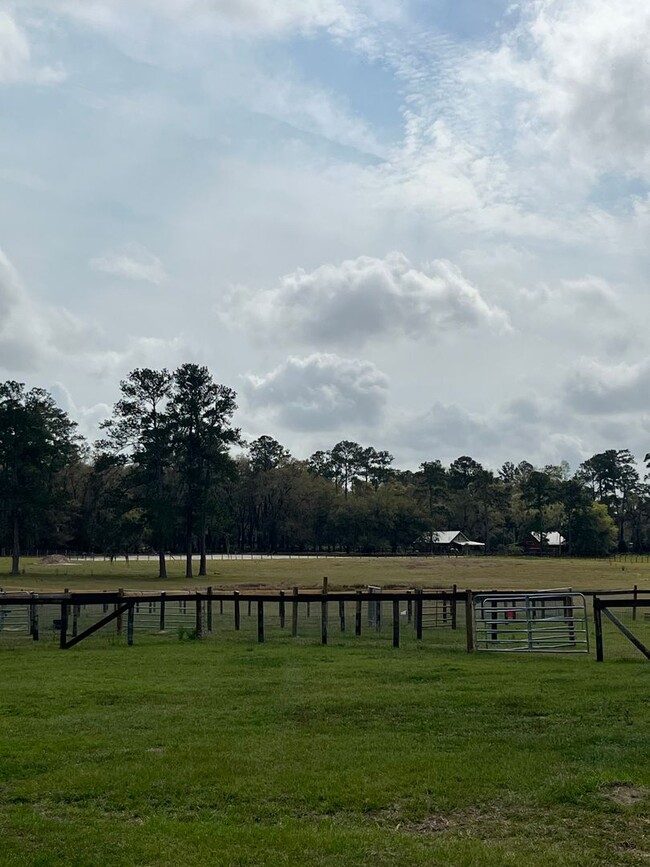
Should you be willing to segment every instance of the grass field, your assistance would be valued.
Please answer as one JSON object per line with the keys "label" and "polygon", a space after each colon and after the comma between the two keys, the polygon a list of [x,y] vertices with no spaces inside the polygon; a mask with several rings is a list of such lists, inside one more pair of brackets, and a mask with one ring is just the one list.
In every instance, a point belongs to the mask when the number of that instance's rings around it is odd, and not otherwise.
{"label": "grass field", "polygon": [[0,582],[4,589],[22,587],[33,589],[115,589],[120,588],[163,589],[211,585],[220,587],[269,585],[283,587],[320,585],[324,576],[328,576],[331,587],[365,586],[369,584],[435,587],[457,584],[459,588],[492,589],[565,587],[597,589],[615,588],[650,587],[650,563],[640,558],[630,558],[628,562],[584,559],[523,557],[481,557],[348,558],[342,557],[252,559],[248,556],[241,559],[208,560],[208,578],[195,577],[189,582],[184,576],[184,561],[178,559],[168,563],[169,576],[164,583],[157,579],[157,562],[131,559],[127,565],[124,561],[82,561],[60,566],[45,566],[32,557],[22,561],[23,575],[19,578],[9,577],[10,560],[0,557]]}
{"label": "grass field", "polygon": [[[254,617],[242,617],[242,633],[234,635],[226,612],[209,639],[195,641],[137,633],[134,648],[108,629],[66,653],[58,650],[52,635],[0,644],[0,864],[5,865],[473,865],[641,865],[650,860],[650,666],[613,628],[606,624],[607,662],[598,666],[592,657],[465,655],[462,631],[430,630],[421,644],[404,628],[400,650],[392,649],[389,623],[380,635],[365,629],[361,639],[331,631],[329,647],[318,646],[318,622],[302,622],[297,641],[270,622],[265,645],[254,644]],[[648,586],[649,565],[569,562],[474,559],[463,561],[315,561],[212,562],[208,584],[316,584],[325,573],[333,584],[447,584],[478,586]],[[96,564],[68,568],[68,575],[28,562],[23,587],[69,587],[161,586],[143,564]],[[168,580],[169,587],[187,586],[177,573]],[[647,639],[650,625],[642,619],[635,626]]]}

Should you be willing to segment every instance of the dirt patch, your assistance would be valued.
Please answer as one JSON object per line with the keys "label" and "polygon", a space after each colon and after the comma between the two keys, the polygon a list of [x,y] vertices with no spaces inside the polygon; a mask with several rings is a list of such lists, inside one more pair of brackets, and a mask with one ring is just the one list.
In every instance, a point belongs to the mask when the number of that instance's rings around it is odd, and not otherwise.
{"label": "dirt patch", "polygon": [[42,558],[39,562],[39,565],[52,565],[56,566],[63,565],[73,565],[69,559],[63,555],[53,554]]}
{"label": "dirt patch", "polygon": [[603,797],[621,806],[631,806],[643,801],[647,798],[650,792],[647,788],[635,786],[628,782],[614,782],[601,787],[601,793]]}
{"label": "dirt patch", "polygon": [[398,823],[395,829],[410,834],[427,835],[439,833],[448,830],[452,825],[450,819],[437,815],[431,815],[418,822],[412,822]]}

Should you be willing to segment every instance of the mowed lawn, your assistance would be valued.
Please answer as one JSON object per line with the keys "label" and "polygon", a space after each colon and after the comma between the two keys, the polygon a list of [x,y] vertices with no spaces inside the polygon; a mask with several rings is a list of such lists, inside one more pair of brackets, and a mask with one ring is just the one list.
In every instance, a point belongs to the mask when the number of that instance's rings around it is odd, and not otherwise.
{"label": "mowed lawn", "polygon": [[[392,649],[389,622],[379,636],[365,625],[362,637],[337,633],[332,617],[329,647],[319,647],[317,611],[311,624],[301,610],[300,638],[293,639],[271,621],[265,645],[255,644],[255,614],[242,616],[242,633],[234,634],[229,613],[215,614],[215,633],[201,641],[137,631],[133,648],[110,627],[70,651],[59,651],[52,632],[44,629],[38,644],[22,637],[0,642],[0,862],[4,865],[286,865],[611,865],[648,864],[650,851],[650,666],[610,624],[605,625],[606,662],[598,665],[591,656],[466,655],[462,630],[427,630],[420,646],[405,625],[400,649]],[[309,584],[321,573],[348,584],[357,561],[303,575],[305,561],[274,561],[257,568],[246,562],[250,583]],[[559,572],[537,572],[538,586],[579,586],[578,567],[566,583]],[[482,586],[522,586],[508,564]],[[477,586],[479,572],[511,561],[496,561],[469,569],[459,585]],[[359,583],[389,584],[391,570],[380,561],[374,581],[365,570]],[[110,575],[86,575],[86,565],[65,586],[94,580],[109,588]],[[608,563],[592,580],[584,569],[582,586],[602,586]],[[633,627],[647,642],[650,629],[641,612]],[[620,564],[611,564],[611,587],[623,586]],[[151,575],[129,585],[122,563],[116,586],[141,586]],[[410,583],[406,560],[394,583]],[[24,577],[49,581],[39,566]],[[549,561],[522,562],[522,568],[533,570]],[[635,567],[648,576],[648,565]]]}

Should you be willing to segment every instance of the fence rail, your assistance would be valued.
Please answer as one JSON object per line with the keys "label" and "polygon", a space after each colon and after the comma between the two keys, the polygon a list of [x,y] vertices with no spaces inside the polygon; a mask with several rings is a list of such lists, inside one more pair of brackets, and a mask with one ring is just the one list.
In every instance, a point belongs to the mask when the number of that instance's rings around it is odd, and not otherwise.
{"label": "fence rail", "polygon": [[[132,590],[40,592],[25,590],[0,591],[0,637],[28,636],[37,642],[44,633],[58,634],[61,649],[69,649],[113,623],[117,636],[126,633],[127,643],[133,645],[135,632],[147,629],[162,633],[187,629],[197,638],[213,632],[215,623],[230,623],[235,632],[241,631],[244,617],[249,630],[256,627],[257,640],[264,643],[269,628],[278,627],[295,638],[304,623],[319,627],[321,643],[327,644],[332,631],[361,635],[363,623],[370,633],[382,633],[382,622],[391,633],[393,646],[399,648],[403,629],[412,629],[417,640],[423,640],[423,630],[458,629],[457,610],[464,611],[467,651],[521,646],[531,650],[531,643],[540,650],[562,650],[553,644],[569,645],[574,652],[589,644],[585,625],[575,606],[575,596],[592,597],[595,623],[597,658],[602,659],[602,613],[608,618],[647,656],[647,650],[609,609],[631,609],[633,621],[638,609],[650,608],[650,590],[635,586],[631,589],[585,590],[576,595],[569,587],[544,591],[486,590],[475,591],[453,588],[371,588],[364,590],[330,590],[325,580],[322,589],[227,589],[211,587],[153,592]],[[524,617],[530,619],[525,636],[519,634]]]}

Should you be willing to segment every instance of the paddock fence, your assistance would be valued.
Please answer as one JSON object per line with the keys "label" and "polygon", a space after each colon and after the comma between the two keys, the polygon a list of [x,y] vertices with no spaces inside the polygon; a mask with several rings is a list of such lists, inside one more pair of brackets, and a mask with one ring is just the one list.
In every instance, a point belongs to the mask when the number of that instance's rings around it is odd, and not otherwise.
{"label": "paddock fence", "polygon": [[[398,649],[403,641],[427,641],[458,650],[464,645],[467,652],[500,651],[535,653],[590,653],[588,608],[593,612],[597,660],[603,660],[603,616],[642,653],[650,659],[650,589],[590,590],[575,592],[570,588],[534,591],[459,589],[455,586],[444,588],[381,588],[372,586],[364,590],[330,590],[325,578],[322,590],[272,590],[226,589],[207,587],[153,592],[124,589],[119,591],[37,592],[26,590],[0,591],[0,648],[24,640],[55,642],[65,651],[97,634],[132,646],[139,635],[196,639],[212,637],[246,638],[260,643],[281,638],[317,641],[325,645],[339,638],[365,636],[390,642]],[[458,634],[464,628],[464,642]]]}

